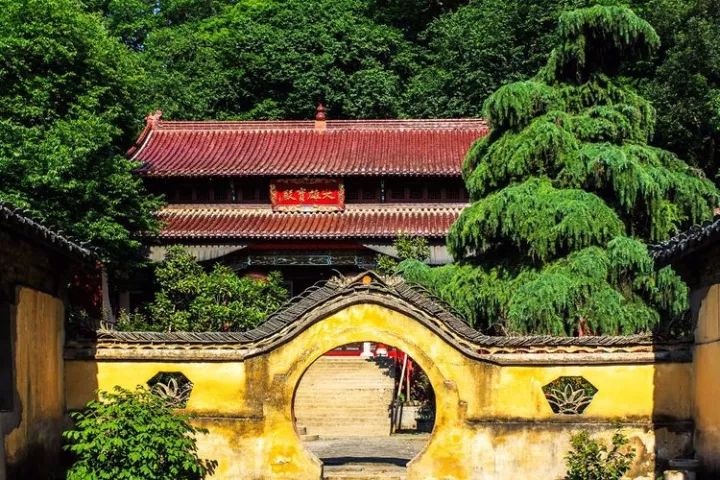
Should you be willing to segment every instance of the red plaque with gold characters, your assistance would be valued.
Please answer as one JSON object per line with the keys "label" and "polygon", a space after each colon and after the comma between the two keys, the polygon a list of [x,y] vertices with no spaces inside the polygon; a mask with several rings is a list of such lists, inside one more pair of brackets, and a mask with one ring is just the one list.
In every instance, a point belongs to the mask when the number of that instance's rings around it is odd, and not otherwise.
{"label": "red plaque with gold characters", "polygon": [[303,179],[280,179],[270,182],[270,194],[273,210],[287,210],[291,211],[318,210],[332,211],[344,209],[345,197],[344,186],[342,180],[336,179],[322,179],[307,178]]}

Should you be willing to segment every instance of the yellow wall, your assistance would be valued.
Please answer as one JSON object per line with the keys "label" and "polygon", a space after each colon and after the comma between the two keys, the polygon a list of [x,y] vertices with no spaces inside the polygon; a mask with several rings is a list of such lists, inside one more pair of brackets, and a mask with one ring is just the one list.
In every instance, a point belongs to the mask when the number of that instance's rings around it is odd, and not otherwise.
{"label": "yellow wall", "polygon": [[699,313],[696,334],[696,344],[694,352],[695,382],[695,410],[694,414],[696,425],[695,447],[699,458],[707,471],[720,476],[720,407],[718,403],[720,399],[720,285],[716,284],[709,288],[702,302]]}
{"label": "yellow wall", "polygon": [[[307,327],[290,341],[265,354],[240,362],[236,361],[199,363],[104,360],[70,360],[66,362],[67,407],[78,408],[93,397],[93,388],[107,390],[118,384],[128,387],[145,382],[159,371],[182,371],[195,385],[187,408],[201,416],[196,422],[212,432],[199,440],[200,454],[220,461],[216,478],[271,479],[319,479],[321,463],[303,446],[295,432],[292,419],[292,397],[303,373],[320,355],[337,346],[359,341],[376,341],[396,346],[411,355],[428,375],[438,398],[435,429],[425,450],[408,466],[408,479],[472,479],[553,479],[562,476],[570,432],[582,427],[608,438],[616,421],[625,422],[626,430],[640,454],[634,468],[634,478],[653,478],[656,450],[672,458],[688,448],[692,433],[675,428],[653,428],[652,419],[659,415],[671,423],[690,419],[692,365],[680,363],[606,365],[602,366],[499,366],[468,358],[419,322],[393,310],[372,303],[349,306]],[[553,415],[540,387],[563,375],[583,375],[599,390],[593,402],[582,417]],[[674,388],[657,388],[670,384]]]}
{"label": "yellow wall", "polygon": [[8,464],[11,469],[26,461],[40,463],[45,462],[47,457],[57,457],[60,450],[60,437],[65,409],[64,405],[62,352],[64,315],[62,301],[52,296],[27,288],[20,288],[18,292],[15,320],[14,366],[16,396],[14,410],[19,413],[19,423],[11,430],[5,432],[5,450]]}

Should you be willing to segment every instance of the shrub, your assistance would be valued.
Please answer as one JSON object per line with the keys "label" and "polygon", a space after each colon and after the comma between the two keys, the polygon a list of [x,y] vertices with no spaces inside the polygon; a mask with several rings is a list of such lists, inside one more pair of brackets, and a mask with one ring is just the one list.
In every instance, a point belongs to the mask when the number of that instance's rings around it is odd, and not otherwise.
{"label": "shrub", "polygon": [[608,450],[606,446],[597,441],[590,438],[588,432],[582,431],[572,436],[571,441],[572,448],[566,457],[566,463],[568,470],[564,480],[619,480],[629,469],[636,452],[632,449],[623,448],[628,444],[628,439],[620,432],[615,432],[612,438],[612,448]]}
{"label": "shrub", "polygon": [[266,279],[257,279],[239,276],[227,266],[217,263],[209,272],[184,248],[176,246],[169,249],[164,260],[157,265],[154,273],[159,288],[152,301],[140,312],[121,312],[116,327],[120,330],[183,331],[243,331],[255,327],[285,302],[288,292],[282,285],[282,278],[278,272],[271,272]]}
{"label": "shrub", "polygon": [[[397,256],[401,261],[408,260],[415,260],[421,262],[426,262],[430,256],[430,249],[427,240],[423,237],[409,235],[401,232],[393,243],[397,252]],[[388,255],[382,254],[378,254],[376,260],[376,271],[381,274],[386,275],[394,274],[398,265],[398,261]]]}
{"label": "shrub", "polygon": [[65,449],[73,453],[76,459],[67,475],[67,480],[114,480],[118,479],[133,480],[193,480],[202,479],[213,472],[216,462],[198,458],[195,434],[207,432],[192,426],[189,422],[189,416],[175,413],[159,397],[139,385],[134,392],[117,387],[111,392],[100,392],[100,401],[90,401],[84,410],[70,414],[76,424],[74,428],[65,432],[63,436],[67,442]]}

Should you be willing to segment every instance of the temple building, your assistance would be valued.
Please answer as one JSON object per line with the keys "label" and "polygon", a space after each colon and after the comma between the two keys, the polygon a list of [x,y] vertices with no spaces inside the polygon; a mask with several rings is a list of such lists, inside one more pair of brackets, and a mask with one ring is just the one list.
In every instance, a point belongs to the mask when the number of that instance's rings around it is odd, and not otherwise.
{"label": "temple building", "polygon": [[151,259],[161,259],[169,245],[184,245],[201,261],[225,263],[241,274],[262,275],[272,270],[280,270],[292,295],[335,273],[351,274],[374,267],[377,253],[395,254],[392,243],[399,233],[425,237],[431,246],[431,264],[441,264],[450,261],[444,245],[446,233],[469,199],[461,177],[461,164],[470,145],[489,131],[484,121],[475,119],[431,120],[326,120],[323,105],[319,105],[315,121],[165,121],[160,111],[147,117],[147,124],[127,156],[141,164],[137,171],[151,192],[164,195],[168,204],[158,213],[164,224],[150,251]]}

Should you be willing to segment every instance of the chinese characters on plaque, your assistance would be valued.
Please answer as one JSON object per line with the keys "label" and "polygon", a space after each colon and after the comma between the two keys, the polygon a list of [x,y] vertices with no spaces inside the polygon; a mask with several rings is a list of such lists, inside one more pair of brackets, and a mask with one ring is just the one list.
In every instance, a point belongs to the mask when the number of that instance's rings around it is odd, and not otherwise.
{"label": "chinese characters on plaque", "polygon": [[298,211],[309,210],[344,210],[344,186],[341,180],[321,179],[282,179],[272,181],[270,185],[270,196],[273,209]]}

